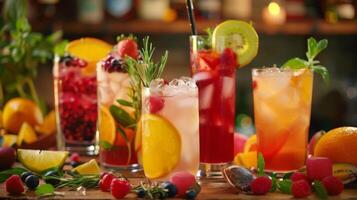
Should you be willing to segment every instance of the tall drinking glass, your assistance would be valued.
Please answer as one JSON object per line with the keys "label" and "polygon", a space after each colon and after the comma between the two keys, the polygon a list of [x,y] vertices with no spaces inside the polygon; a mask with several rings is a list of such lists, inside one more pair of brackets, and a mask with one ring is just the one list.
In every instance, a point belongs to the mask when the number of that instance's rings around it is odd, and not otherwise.
{"label": "tall drinking glass", "polygon": [[197,84],[199,92],[199,113],[200,135],[200,157],[201,167],[200,176],[205,177],[221,177],[221,169],[232,161],[234,157],[234,134],[235,102],[236,70],[237,62],[236,55],[232,49],[228,48],[226,41],[234,41],[234,35],[217,38],[216,50],[207,45],[207,36],[190,36],[190,55],[192,75]]}
{"label": "tall drinking glass", "polygon": [[97,118],[97,91],[96,76],[93,64],[72,56],[66,55],[61,57],[56,56],[54,63],[53,73],[54,79],[55,106],[57,118],[57,140],[58,148],[87,155],[95,155],[98,153],[97,136],[96,132]]}
{"label": "tall drinking glass", "polygon": [[146,177],[150,179],[159,181],[168,180],[173,173],[179,171],[186,171],[196,175],[199,168],[199,125],[198,102],[198,91],[195,82],[191,78],[185,77],[173,80],[168,84],[162,79],[157,79],[153,81],[149,87],[144,87],[142,94],[142,114],[141,119],[142,145],[143,167]]}
{"label": "tall drinking glass", "polygon": [[254,111],[257,139],[258,151],[262,153],[265,159],[265,169],[275,171],[292,171],[304,166],[307,154],[307,145],[310,120],[311,107],[313,84],[313,71],[306,69],[297,70],[273,68],[265,68],[261,69],[253,69],[252,75],[253,83]]}

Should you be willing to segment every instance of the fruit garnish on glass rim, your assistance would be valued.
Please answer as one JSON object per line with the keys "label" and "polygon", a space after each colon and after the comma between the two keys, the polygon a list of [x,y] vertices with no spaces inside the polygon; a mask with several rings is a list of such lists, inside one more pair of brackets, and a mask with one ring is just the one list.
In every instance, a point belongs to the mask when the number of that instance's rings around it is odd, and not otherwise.
{"label": "fruit garnish on glass rim", "polygon": [[311,70],[321,75],[325,82],[328,83],[330,79],[328,70],[323,66],[320,63],[320,61],[314,59],[318,56],[319,52],[320,53],[325,49],[326,49],[328,45],[328,41],[325,39],[318,41],[312,37],[310,38],[309,38],[307,42],[308,50],[306,53],[307,60],[306,60],[296,57],[289,60],[282,65],[282,68],[289,68],[295,70],[306,68]]}

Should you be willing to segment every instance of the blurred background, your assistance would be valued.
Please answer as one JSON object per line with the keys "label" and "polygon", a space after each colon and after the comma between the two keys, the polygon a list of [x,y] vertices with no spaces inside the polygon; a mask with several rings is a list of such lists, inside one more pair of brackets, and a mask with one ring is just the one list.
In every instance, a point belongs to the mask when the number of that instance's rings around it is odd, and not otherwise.
{"label": "blurred background", "polygon": [[[295,57],[305,57],[306,41],[311,35],[319,39],[326,38],[329,42],[329,48],[322,53],[319,59],[323,65],[327,67],[331,76],[331,82],[328,86],[318,75],[315,76],[311,128],[310,134],[322,129],[326,130],[343,125],[357,126],[357,0],[208,0],[194,0],[195,12],[198,29],[203,34],[205,28],[212,27],[225,19],[243,19],[252,22],[260,37],[260,47],[258,55],[251,64],[237,71],[237,130],[248,135],[254,133],[251,79],[251,68],[265,66],[280,65],[290,58]],[[140,38],[148,34],[155,45],[159,56],[165,49],[169,50],[169,58],[164,77],[168,79],[183,75],[190,75],[189,58],[189,45],[188,38],[190,32],[184,0],[42,0],[27,0],[28,18],[33,30],[46,35],[62,29],[64,39],[72,40],[82,37],[97,37],[114,44],[116,36],[125,33],[132,33]],[[38,75],[35,82],[39,95],[44,98],[47,105],[53,108],[52,62],[38,68]],[[0,7],[4,7],[5,1],[0,0]]]}

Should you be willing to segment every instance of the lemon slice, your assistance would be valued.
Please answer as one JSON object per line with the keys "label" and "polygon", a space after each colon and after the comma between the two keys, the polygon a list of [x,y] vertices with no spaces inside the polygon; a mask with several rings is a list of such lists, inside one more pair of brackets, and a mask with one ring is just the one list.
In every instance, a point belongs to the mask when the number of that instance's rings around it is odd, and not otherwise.
{"label": "lemon slice", "polygon": [[81,165],[80,165],[73,169],[73,170],[82,175],[95,175],[100,174],[100,169],[95,159],[91,159],[91,160]]}
{"label": "lemon slice", "polygon": [[72,55],[79,58],[91,63],[92,62],[97,62],[103,58],[108,55],[108,54],[112,49],[112,45],[111,45],[104,41],[94,38],[86,37],[88,38],[83,38],[72,41],[67,45],[67,49],[66,50]]}
{"label": "lemon slice", "polygon": [[149,114],[145,114],[142,119],[142,152],[143,166],[146,177],[150,179],[154,179],[158,178],[163,177],[172,171],[178,163],[180,158],[181,152],[181,139],[179,134],[175,127],[166,119],[157,115]]}
{"label": "lemon slice", "polygon": [[62,167],[68,155],[68,152],[64,151],[54,151],[38,150],[34,150],[18,149],[17,152],[18,158],[22,165],[33,172],[40,173],[46,170],[51,168],[58,167],[58,168]]}
{"label": "lemon slice", "polygon": [[3,140],[2,147],[11,147],[16,143],[17,139],[18,136],[16,135],[9,134],[5,134],[1,136],[0,137],[2,137]]}
{"label": "lemon slice", "polygon": [[21,146],[23,141],[28,144],[32,143],[36,141],[37,141],[37,136],[34,130],[28,123],[24,122],[21,127],[18,135],[17,140],[16,142],[18,147]]}
{"label": "lemon slice", "polygon": [[103,106],[100,107],[99,125],[99,140],[100,142],[104,141],[112,145],[114,144],[115,140],[115,136],[116,132],[115,123],[114,119],[110,113],[109,109]]}
{"label": "lemon slice", "polygon": [[213,48],[220,52],[224,50],[224,48],[231,48],[237,55],[237,59],[238,67],[242,67],[250,63],[256,56],[258,51],[259,45],[259,40],[258,35],[252,25],[246,22],[238,20],[228,20],[223,22],[216,27],[213,32],[212,41]]}

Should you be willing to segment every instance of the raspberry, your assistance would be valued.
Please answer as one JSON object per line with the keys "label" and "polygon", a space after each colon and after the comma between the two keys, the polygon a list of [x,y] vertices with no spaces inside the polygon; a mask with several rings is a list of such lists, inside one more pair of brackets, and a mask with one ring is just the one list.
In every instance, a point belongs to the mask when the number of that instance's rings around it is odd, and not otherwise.
{"label": "raspberry", "polygon": [[260,176],[262,177],[258,177],[251,182],[251,189],[253,193],[253,194],[258,195],[263,195],[269,192],[272,186],[272,182],[270,178],[266,176]]}
{"label": "raspberry", "polygon": [[295,172],[291,175],[290,179],[294,182],[294,181],[303,180],[307,180],[305,181],[309,182],[309,180],[307,176],[303,173],[299,172]]}
{"label": "raspberry", "polygon": [[329,195],[339,195],[344,190],[344,186],[341,180],[338,178],[334,176],[327,176],[329,177],[325,177],[322,182],[327,191]]}
{"label": "raspberry", "polygon": [[99,183],[99,188],[100,186],[101,191],[105,192],[109,192],[110,190],[112,180],[116,177],[113,174],[109,173],[105,175],[101,178],[101,179]]}
{"label": "raspberry", "polygon": [[193,176],[190,172],[184,171],[180,171],[175,173],[171,176],[170,182],[176,186],[177,190],[177,196],[182,197],[186,194],[186,192],[188,189],[196,184],[196,180],[194,174]]}
{"label": "raspberry", "polygon": [[24,192],[24,188],[21,182],[21,179],[19,175],[13,175],[7,179],[5,183],[6,190],[9,194],[14,195],[18,195]]}
{"label": "raspberry", "polygon": [[70,158],[71,161],[78,162],[79,164],[80,160],[80,157],[78,153],[72,153],[71,157]]}
{"label": "raspberry", "polygon": [[114,178],[111,183],[111,188],[110,186],[111,193],[116,199],[120,199],[124,197],[130,192],[131,188],[131,186],[128,181],[124,180],[119,180],[121,179]]}
{"label": "raspberry", "polygon": [[292,193],[295,198],[304,198],[310,195],[311,193],[311,188],[309,184],[306,180],[298,180],[293,182],[291,188]]}
{"label": "raspberry", "polygon": [[164,104],[164,100],[163,98],[159,96],[154,95],[149,97],[149,103],[150,113],[156,113],[158,112],[163,108]]}

